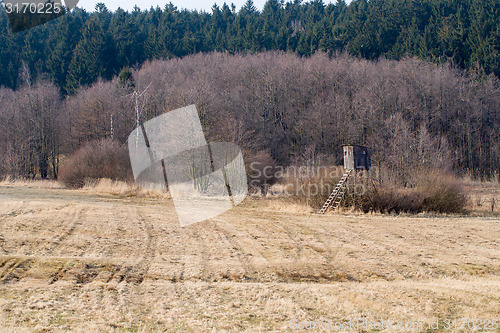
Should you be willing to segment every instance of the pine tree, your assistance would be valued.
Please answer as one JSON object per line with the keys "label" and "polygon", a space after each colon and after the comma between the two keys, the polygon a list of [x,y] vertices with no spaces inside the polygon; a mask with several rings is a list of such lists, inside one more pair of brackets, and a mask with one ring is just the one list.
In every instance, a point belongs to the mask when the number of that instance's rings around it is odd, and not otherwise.
{"label": "pine tree", "polygon": [[73,93],[81,86],[89,85],[94,82],[100,77],[107,79],[111,78],[114,72],[114,64],[115,52],[108,33],[95,21],[91,20],[84,29],[82,38],[76,47],[68,71],[67,91]]}

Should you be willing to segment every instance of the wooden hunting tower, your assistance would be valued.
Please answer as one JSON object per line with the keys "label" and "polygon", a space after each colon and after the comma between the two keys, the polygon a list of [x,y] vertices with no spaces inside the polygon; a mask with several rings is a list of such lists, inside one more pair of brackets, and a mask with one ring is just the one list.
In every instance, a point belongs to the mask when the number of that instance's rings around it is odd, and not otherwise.
{"label": "wooden hunting tower", "polygon": [[343,146],[344,156],[344,170],[370,170],[371,164],[370,149],[365,147],[359,146]]}
{"label": "wooden hunting tower", "polygon": [[[327,211],[329,207],[333,207],[334,210],[339,206],[343,199],[344,195],[348,190],[349,186],[348,180],[352,173],[354,176],[354,184],[356,184],[356,175],[358,170],[363,170],[370,171],[371,165],[370,149],[362,146],[343,146],[344,158],[344,173],[342,177],[335,187],[319,212],[319,214],[323,214]],[[368,177],[366,181],[371,178],[371,173],[367,171]]]}

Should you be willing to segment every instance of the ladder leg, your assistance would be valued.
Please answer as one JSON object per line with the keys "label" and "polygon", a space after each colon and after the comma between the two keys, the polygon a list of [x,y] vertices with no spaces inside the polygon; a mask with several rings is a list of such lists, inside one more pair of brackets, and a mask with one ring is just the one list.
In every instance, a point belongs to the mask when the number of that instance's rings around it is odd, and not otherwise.
{"label": "ladder leg", "polygon": [[[349,177],[350,174],[352,170],[347,170],[347,171],[343,176],[332,192],[327,200],[324,204],[319,213],[324,214],[328,209],[331,206],[335,209],[339,206],[342,200],[345,193],[344,189],[345,185],[345,183]],[[333,201],[333,206],[332,204]]]}

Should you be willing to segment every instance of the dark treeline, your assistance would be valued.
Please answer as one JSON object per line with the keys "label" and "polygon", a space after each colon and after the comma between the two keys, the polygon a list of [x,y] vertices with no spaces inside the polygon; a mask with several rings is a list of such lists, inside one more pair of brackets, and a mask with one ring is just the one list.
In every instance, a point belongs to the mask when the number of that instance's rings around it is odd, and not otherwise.
{"label": "dark treeline", "polygon": [[108,12],[104,4],[98,4],[92,14],[78,8],[54,21],[22,33],[13,34],[9,31],[7,17],[4,10],[0,10],[0,84],[13,89],[19,86],[18,74],[20,68],[27,65],[33,78],[48,74],[65,95],[75,93],[79,86],[93,84],[99,77],[110,79],[126,67],[138,68],[147,60],[173,58],[201,52],[220,51],[234,53],[274,50],[294,52],[301,56],[321,51],[331,54],[345,53],[371,60],[381,57],[397,60],[411,55],[436,63],[451,62],[458,67],[500,75],[500,0],[354,0],[348,5],[343,1],[326,5],[320,0],[310,2],[269,0],[262,11],[258,11],[250,0],[238,12],[233,5],[214,6],[211,13],[181,10],[170,4],[161,9]]}
{"label": "dark treeline", "polygon": [[111,138],[124,143],[137,122],[137,112],[141,123],[168,111],[191,104],[196,104],[209,141],[226,141],[238,143],[245,151],[249,161],[257,156],[271,159],[284,166],[302,163],[341,164],[341,144],[363,144],[373,148],[375,161],[392,170],[403,184],[408,173],[422,167],[446,169],[488,178],[500,170],[500,81],[493,75],[476,78],[448,65],[437,65],[412,58],[398,61],[390,60],[368,61],[345,55],[330,57],[322,52],[306,58],[287,53],[265,52],[254,55],[229,55],[225,53],[201,54],[163,61],[146,62],[140,70],[125,70],[111,81],[100,80],[91,86],[81,88],[72,96],[62,99],[55,85],[46,80],[33,80],[26,68],[21,74],[23,85],[15,91],[7,88],[0,89],[0,174],[27,177],[56,177],[61,155],[66,157],[87,141]]}

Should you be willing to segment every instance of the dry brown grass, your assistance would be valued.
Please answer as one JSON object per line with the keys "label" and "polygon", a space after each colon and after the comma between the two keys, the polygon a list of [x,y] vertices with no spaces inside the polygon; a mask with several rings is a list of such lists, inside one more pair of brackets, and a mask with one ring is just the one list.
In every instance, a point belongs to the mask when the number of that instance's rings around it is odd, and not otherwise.
{"label": "dry brown grass", "polygon": [[34,179],[36,180],[24,179],[19,179],[8,177],[3,178],[5,179],[0,180],[0,186],[10,186],[25,187],[43,189],[61,189],[65,187],[55,180],[42,180]]}
{"label": "dry brown grass", "polygon": [[410,217],[354,214],[318,216],[299,209],[277,210],[279,203],[250,198],[233,210],[214,219],[184,228],[180,228],[170,198],[146,198],[121,196],[93,188],[78,190],[31,188],[23,186],[0,186],[0,325],[10,331],[143,332],[205,332],[277,332],[286,331],[291,320],[348,320],[363,317],[369,320],[429,320],[439,318],[495,318],[500,312],[500,224],[497,217]]}
{"label": "dry brown grass", "polygon": [[88,179],[83,188],[79,190],[86,193],[105,194],[109,194],[116,195],[120,197],[154,198],[161,199],[167,199],[171,197],[169,193],[157,190],[144,189],[140,187],[133,183],[113,180],[111,179],[104,178],[94,181],[89,181]]}
{"label": "dry brown grass", "polygon": [[299,203],[292,200],[288,200],[280,198],[268,198],[267,200],[263,200],[263,204],[271,210],[282,212],[292,213],[305,214],[309,213],[313,213],[317,210],[305,204]]}
{"label": "dry brown grass", "polygon": [[469,202],[470,206],[468,208],[473,213],[483,215],[489,215],[500,216],[500,183],[496,181],[485,182],[468,180],[467,179],[463,181],[463,185],[466,189],[470,198]]}

